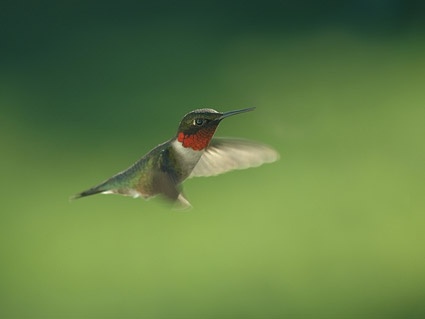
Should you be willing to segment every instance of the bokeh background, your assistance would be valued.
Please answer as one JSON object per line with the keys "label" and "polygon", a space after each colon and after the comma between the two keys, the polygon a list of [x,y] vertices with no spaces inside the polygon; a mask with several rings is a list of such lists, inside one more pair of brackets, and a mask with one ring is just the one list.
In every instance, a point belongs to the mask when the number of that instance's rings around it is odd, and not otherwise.
{"label": "bokeh background", "polygon": [[[0,280],[0,318],[317,318],[412,318],[425,316],[425,198],[425,6],[419,1],[245,1],[215,2],[139,1],[117,3],[76,1],[2,1],[0,13],[0,141],[1,145]],[[188,212],[175,212],[158,199],[147,201],[116,196],[96,196],[70,203],[69,196],[83,190],[129,166],[151,148],[173,136],[182,115],[198,107],[212,107],[222,111],[257,105],[256,111],[223,121],[216,135],[251,138],[272,145],[282,154],[279,162],[254,169],[229,173],[218,177],[192,179],[185,183],[186,194],[195,208]]]}

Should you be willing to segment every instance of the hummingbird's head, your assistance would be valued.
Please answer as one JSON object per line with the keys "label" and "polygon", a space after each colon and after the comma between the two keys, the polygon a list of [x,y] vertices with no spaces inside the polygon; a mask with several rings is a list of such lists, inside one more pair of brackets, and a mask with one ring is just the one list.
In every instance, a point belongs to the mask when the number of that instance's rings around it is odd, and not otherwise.
{"label": "hummingbird's head", "polygon": [[194,150],[202,150],[207,147],[215,132],[215,131],[221,120],[229,116],[253,110],[255,107],[231,111],[223,113],[217,111],[213,109],[204,108],[195,110],[188,113],[184,116],[180,123],[177,134],[177,140],[186,148],[190,147]]}

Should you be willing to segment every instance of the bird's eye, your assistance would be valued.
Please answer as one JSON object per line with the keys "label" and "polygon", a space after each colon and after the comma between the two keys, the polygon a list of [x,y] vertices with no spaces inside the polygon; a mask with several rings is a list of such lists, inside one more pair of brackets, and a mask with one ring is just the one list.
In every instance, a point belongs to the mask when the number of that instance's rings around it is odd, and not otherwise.
{"label": "bird's eye", "polygon": [[203,125],[206,121],[204,119],[198,118],[196,119],[194,119],[193,124],[199,126]]}

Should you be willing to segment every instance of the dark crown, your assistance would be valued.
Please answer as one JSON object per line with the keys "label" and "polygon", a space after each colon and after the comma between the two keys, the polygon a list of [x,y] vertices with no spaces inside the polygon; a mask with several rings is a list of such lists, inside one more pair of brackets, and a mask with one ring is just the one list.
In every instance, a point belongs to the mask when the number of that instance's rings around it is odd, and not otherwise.
{"label": "dark crown", "polygon": [[213,109],[205,108],[201,109],[197,109],[186,114],[181,121],[177,132],[184,132],[188,134],[192,134],[204,127],[214,125],[212,126],[217,126],[223,114]]}

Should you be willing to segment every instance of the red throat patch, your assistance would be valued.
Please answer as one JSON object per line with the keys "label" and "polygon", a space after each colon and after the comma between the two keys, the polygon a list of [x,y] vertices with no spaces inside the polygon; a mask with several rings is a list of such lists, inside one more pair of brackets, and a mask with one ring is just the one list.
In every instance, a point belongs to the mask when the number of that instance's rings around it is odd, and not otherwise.
{"label": "red throat patch", "polygon": [[188,148],[190,147],[194,150],[198,150],[198,151],[202,150],[206,147],[207,147],[216,129],[216,127],[209,127],[201,129],[199,131],[195,133],[190,135],[186,135],[182,132],[179,132],[177,137],[178,141],[182,143],[183,147]]}

